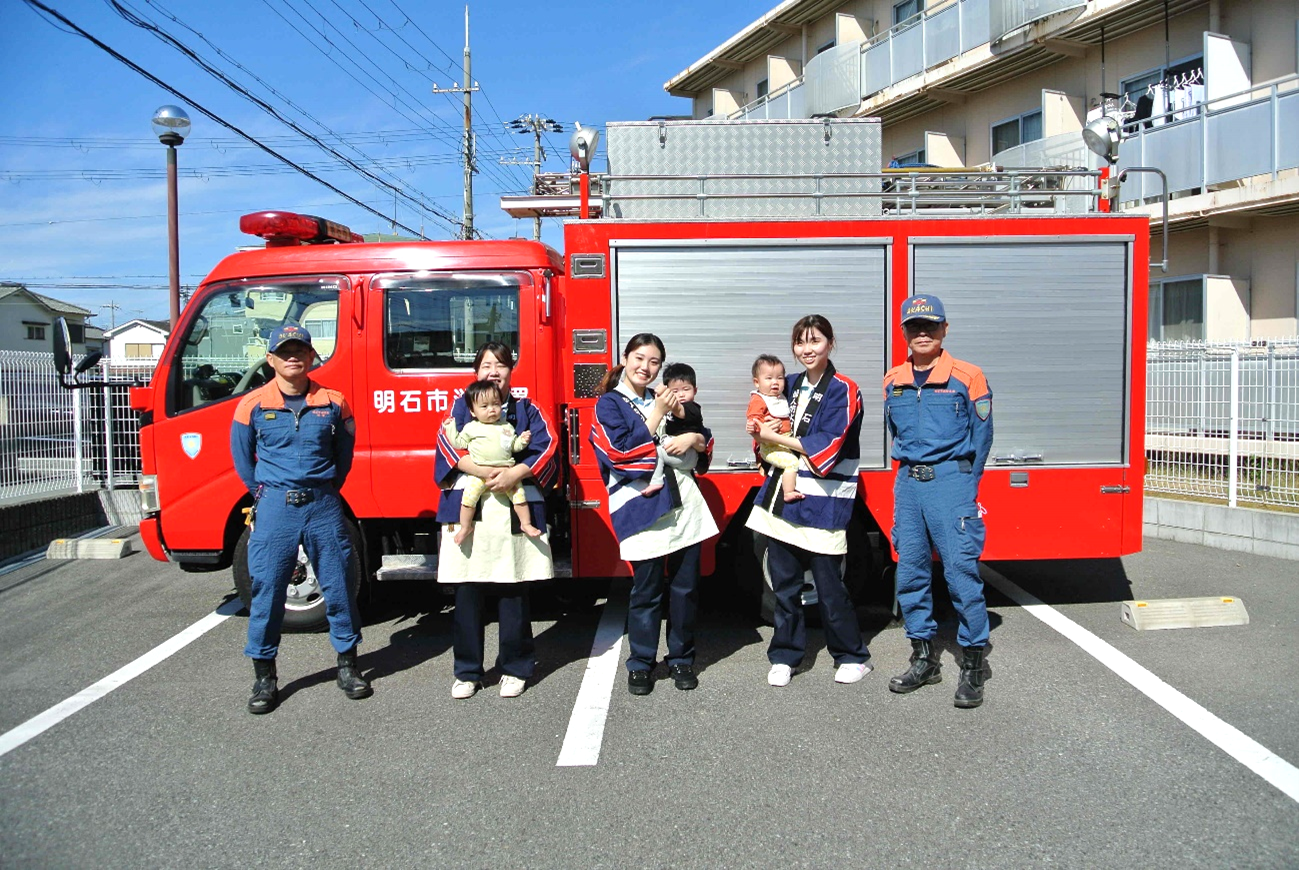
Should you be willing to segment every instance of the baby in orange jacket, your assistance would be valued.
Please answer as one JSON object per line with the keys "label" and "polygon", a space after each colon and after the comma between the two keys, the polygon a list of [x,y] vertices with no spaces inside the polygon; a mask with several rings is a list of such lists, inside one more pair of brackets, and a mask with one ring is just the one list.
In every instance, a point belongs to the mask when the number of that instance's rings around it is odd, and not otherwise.
{"label": "baby in orange jacket", "polygon": [[[758,357],[752,365],[754,387],[745,417],[760,424],[773,420],[778,420],[777,434],[788,435],[792,430],[791,411],[785,395],[785,371],[783,363],[777,357],[765,354]],[[780,445],[767,443],[759,444],[755,441],[759,453],[765,462],[782,470],[781,482],[784,501],[789,502],[803,499],[804,495],[796,490],[799,455]]]}

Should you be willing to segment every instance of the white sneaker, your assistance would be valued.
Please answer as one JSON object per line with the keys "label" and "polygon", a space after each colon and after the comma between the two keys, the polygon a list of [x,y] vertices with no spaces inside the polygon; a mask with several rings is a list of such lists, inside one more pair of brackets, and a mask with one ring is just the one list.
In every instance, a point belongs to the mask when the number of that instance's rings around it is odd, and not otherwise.
{"label": "white sneaker", "polygon": [[789,685],[792,677],[792,667],[784,664],[773,664],[768,675],[768,684],[775,687],[784,687]]}
{"label": "white sneaker", "polygon": [[480,683],[455,679],[451,692],[453,699],[462,700],[470,698],[477,692],[480,687]]}
{"label": "white sneaker", "polygon": [[499,682],[499,693],[501,698],[511,698],[520,696],[524,691],[526,684],[526,680],[510,675],[503,675]]}
{"label": "white sneaker", "polygon": [[839,666],[835,672],[835,683],[849,684],[854,683],[859,681],[874,668],[870,663],[846,663]]}

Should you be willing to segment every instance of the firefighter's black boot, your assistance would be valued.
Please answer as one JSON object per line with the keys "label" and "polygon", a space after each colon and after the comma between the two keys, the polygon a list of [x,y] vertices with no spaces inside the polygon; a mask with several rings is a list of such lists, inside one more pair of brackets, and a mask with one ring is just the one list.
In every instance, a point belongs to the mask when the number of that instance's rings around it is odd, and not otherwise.
{"label": "firefighter's black boot", "polygon": [[268,713],[275,709],[278,704],[278,695],[276,661],[272,659],[253,659],[255,678],[252,694],[247,705],[248,712],[255,714],[263,714]]}
{"label": "firefighter's black boot", "polygon": [[892,678],[889,683],[889,689],[896,693],[909,693],[925,685],[941,683],[941,674],[940,653],[934,646],[931,640],[911,639],[912,651],[909,670],[903,674]]}
{"label": "firefighter's black boot", "polygon": [[983,687],[986,677],[984,658],[985,651],[984,647],[964,647],[959,682],[954,701],[955,706],[961,708],[972,708],[981,705],[983,701]]}
{"label": "firefighter's black boot", "polygon": [[370,683],[362,677],[356,663],[356,651],[354,647],[350,650],[338,654],[337,661],[338,672],[337,681],[339,688],[351,699],[362,699],[372,695],[372,689]]}

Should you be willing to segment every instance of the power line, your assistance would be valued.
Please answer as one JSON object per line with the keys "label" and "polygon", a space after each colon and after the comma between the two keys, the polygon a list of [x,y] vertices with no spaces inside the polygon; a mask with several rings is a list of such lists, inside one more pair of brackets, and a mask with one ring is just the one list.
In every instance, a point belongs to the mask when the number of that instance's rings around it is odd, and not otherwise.
{"label": "power line", "polygon": [[398,226],[406,232],[423,237],[422,233],[397,222],[388,216],[372,208],[275,151],[182,93],[177,89],[158,78],[76,25],[60,13],[37,0],[23,0],[28,5],[34,7],[64,23],[78,34],[129,68],[188,104],[213,121],[259,147],[263,151],[292,167],[305,176],[313,180],[362,209]]}
{"label": "power line", "polygon": [[[158,214],[97,217],[65,218],[4,223],[0,223],[0,228],[8,228],[42,226],[55,226],[79,223],[119,222],[133,220],[156,220],[167,219],[167,214]],[[224,209],[220,210],[186,211],[179,212],[181,217],[191,217],[224,214],[246,214],[248,209]],[[326,203],[310,203],[302,204],[298,207],[304,209],[329,208],[339,205],[336,201]]]}
{"label": "power line", "polygon": [[[358,55],[364,58],[395,85],[417,102],[419,98],[413,94],[392,76],[380,67],[370,54],[359,47],[352,41],[331,21],[318,9],[313,7],[313,11],[340,36],[344,42],[355,50]],[[420,72],[414,69],[390,46],[371,32],[336,0],[330,1],[350,20],[355,28],[364,32],[383,48],[403,63],[406,68],[416,72]],[[402,37],[397,37],[423,60],[427,66],[433,66],[430,61],[422,55]],[[498,183],[503,183],[507,186],[515,179],[508,179],[502,182],[502,175],[497,172],[494,176]],[[382,29],[384,24],[383,20],[371,9],[367,5],[367,9],[378,20]],[[489,134],[500,140],[500,135],[488,127]],[[450,124],[433,115],[436,120],[445,124],[450,128]],[[427,79],[432,84],[432,78]],[[393,31],[390,26],[388,30]]]}
{"label": "power line", "polygon": [[[11,182],[82,179],[95,182],[107,180],[145,180],[165,177],[167,170],[154,167],[135,168],[125,167],[75,168],[32,170],[0,170],[0,178]],[[291,167],[269,164],[234,164],[236,165],[188,166],[177,169],[180,177],[203,179],[219,177],[244,177],[288,174],[294,171]],[[453,164],[459,161],[456,155],[434,155],[406,158],[389,158],[373,162],[376,168],[397,167],[404,166],[409,168]],[[332,172],[347,171],[347,167],[341,167],[331,162],[301,162],[301,167],[313,172]]]}
{"label": "power line", "polygon": [[[449,54],[436,42],[424,32],[414,20],[397,4],[396,0],[388,0],[395,10],[405,18],[407,23],[409,23],[440,53],[444,56],[455,66],[456,60]],[[505,148],[509,148],[508,141],[498,132],[499,128],[492,125],[484,121],[484,125],[490,135],[500,141]],[[502,118],[492,102],[488,93],[483,89],[482,94],[487,101],[493,112],[496,116],[496,121],[502,124],[506,123]],[[363,0],[360,0],[361,4],[370,11],[382,25],[382,20],[379,15],[372,10]],[[395,34],[397,33],[397,29],[390,26],[387,28]],[[402,39],[402,41],[416,51],[406,40]],[[461,70],[463,75],[463,66]]]}
{"label": "power line", "polygon": [[[318,12],[322,22],[332,27],[353,50],[349,52],[333,41],[327,33],[307,19],[305,15],[286,0],[285,4],[318,38],[311,38],[278,10],[271,6],[268,0],[262,1],[310,46],[321,53],[345,74],[373,96],[389,105],[395,112],[418,126],[421,122],[401,109],[401,105],[409,105],[405,98],[395,93],[389,93],[389,99],[377,93],[338,60],[338,56],[345,57],[361,73],[382,88],[382,84],[369,72],[361,68],[351,55],[359,55],[374,64],[367,54],[349,40],[331,22]],[[446,131],[423,127],[429,134],[458,148],[460,143],[460,137]],[[450,127],[449,123],[433,115],[433,121]],[[388,75],[376,66],[380,73]],[[508,180],[504,186],[510,188]],[[424,111],[421,107],[415,111]]]}
{"label": "power line", "polygon": [[454,226],[455,218],[394,185],[358,164],[352,159],[326,144],[293,120],[284,115],[264,100],[253,94],[177,39],[156,25],[123,6],[118,0],[108,0],[111,7],[127,22],[146,31],[183,54],[201,69],[256,106],[316,145],[330,155],[381,187],[402,198],[411,205],[443,220]]}

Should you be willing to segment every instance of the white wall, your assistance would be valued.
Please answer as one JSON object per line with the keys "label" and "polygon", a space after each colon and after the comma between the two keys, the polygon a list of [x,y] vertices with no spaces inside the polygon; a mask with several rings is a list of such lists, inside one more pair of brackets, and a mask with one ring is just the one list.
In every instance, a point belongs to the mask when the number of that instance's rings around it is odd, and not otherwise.
{"label": "white wall", "polygon": [[167,338],[155,329],[142,324],[137,324],[117,332],[111,337],[108,356],[116,362],[128,361],[127,344],[146,344],[151,346],[151,354],[149,358],[156,360],[160,357]]}

